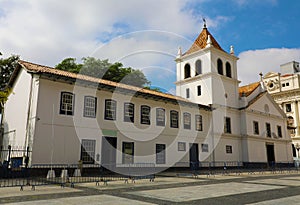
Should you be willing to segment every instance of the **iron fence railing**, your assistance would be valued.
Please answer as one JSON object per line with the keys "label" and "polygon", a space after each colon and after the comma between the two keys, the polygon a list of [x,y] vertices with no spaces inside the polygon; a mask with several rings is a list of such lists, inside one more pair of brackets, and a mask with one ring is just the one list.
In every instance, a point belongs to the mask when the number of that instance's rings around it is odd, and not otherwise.
{"label": "iron fence railing", "polygon": [[[86,183],[93,182],[99,185],[102,183],[106,185],[112,181],[123,181],[127,183],[130,181],[134,182],[137,180],[141,180],[146,179],[153,182],[155,177],[161,171],[160,167],[156,167],[154,163],[137,163],[133,164],[90,164],[36,164],[29,167],[23,166],[16,168],[0,165],[0,187],[20,186],[22,190],[24,185],[32,186],[33,190],[36,186],[55,184],[62,186],[73,186],[79,183]],[[252,174],[269,172],[270,173],[281,173],[298,172],[298,167],[294,165],[294,162],[246,163],[247,162],[230,161],[220,162],[202,162],[180,163],[176,164],[177,167],[182,166],[186,167],[180,171],[176,172],[178,177],[186,176],[197,177],[200,175],[215,175],[220,174],[224,175],[231,174]]]}

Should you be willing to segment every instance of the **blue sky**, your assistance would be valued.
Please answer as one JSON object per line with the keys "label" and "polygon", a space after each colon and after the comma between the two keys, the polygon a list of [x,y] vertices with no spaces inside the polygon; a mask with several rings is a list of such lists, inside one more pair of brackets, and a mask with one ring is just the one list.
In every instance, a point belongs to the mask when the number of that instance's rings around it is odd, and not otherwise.
{"label": "blue sky", "polygon": [[22,59],[45,65],[54,66],[67,57],[76,57],[79,62],[82,57],[91,56],[103,59],[108,58],[113,62],[120,61],[126,66],[141,69],[152,83],[153,85],[174,93],[175,69],[174,58],[180,45],[184,50],[188,49],[200,32],[203,26],[202,17],[206,18],[208,28],[224,50],[229,51],[230,44],[235,47],[235,55],[241,58],[238,62],[238,72],[241,85],[259,80],[258,72],[279,71],[280,64],[294,60],[299,62],[300,54],[299,36],[300,30],[300,1],[294,0],[177,0],[170,1],[166,0],[129,0],[125,1],[117,0],[89,0],[83,1],[77,0],[69,1],[47,0],[0,0],[0,50],[5,58],[12,54],[19,54]]}

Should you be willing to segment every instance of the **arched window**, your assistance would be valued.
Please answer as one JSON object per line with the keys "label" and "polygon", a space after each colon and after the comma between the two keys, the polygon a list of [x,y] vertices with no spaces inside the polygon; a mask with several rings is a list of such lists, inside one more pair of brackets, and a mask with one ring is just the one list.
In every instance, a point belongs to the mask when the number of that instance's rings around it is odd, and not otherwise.
{"label": "arched window", "polygon": [[195,66],[196,67],[196,71],[195,75],[203,74],[202,73],[202,64],[201,60],[197,60]]}
{"label": "arched window", "polygon": [[219,59],[218,58],[217,63],[218,74],[223,75],[223,63],[221,59]]}
{"label": "arched window", "polygon": [[189,64],[185,64],[184,69],[184,77],[185,79],[191,77],[191,73],[190,69],[191,69]]}
{"label": "arched window", "polygon": [[226,62],[226,76],[230,78],[232,77],[231,70],[231,66],[229,62]]}

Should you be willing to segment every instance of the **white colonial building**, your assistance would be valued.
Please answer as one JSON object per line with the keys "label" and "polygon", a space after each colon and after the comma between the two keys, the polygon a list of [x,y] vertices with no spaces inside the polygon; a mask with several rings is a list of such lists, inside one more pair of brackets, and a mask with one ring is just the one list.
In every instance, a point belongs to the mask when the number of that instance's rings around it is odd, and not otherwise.
{"label": "white colonial building", "polygon": [[293,156],[299,158],[300,142],[300,111],[299,113],[300,107],[300,71],[299,62],[292,61],[292,62],[287,63],[280,66],[281,71],[280,73],[270,72],[264,75],[263,79],[268,91],[276,102],[283,110],[286,114],[288,119],[288,129],[292,139],[293,143],[292,145],[293,149]]}
{"label": "white colonial building", "polygon": [[19,61],[19,66],[15,71],[10,81],[13,92],[10,96],[5,106],[3,146],[20,146],[29,147],[32,151],[29,160],[30,164],[42,164],[59,163],[76,164],[81,159],[84,163],[99,164],[112,164],[117,165],[137,163],[151,163],[158,167],[190,166],[191,162],[242,162],[247,163],[292,162],[291,140],[286,127],[286,115],[265,90],[261,83],[256,83],[239,88],[239,82],[237,74],[237,59],[232,47],[230,53],[225,52],[204,26],[198,38],[188,51],[183,54],[180,49],[176,58],[177,70],[176,96],[171,95],[59,70],[52,68],[23,61]]}

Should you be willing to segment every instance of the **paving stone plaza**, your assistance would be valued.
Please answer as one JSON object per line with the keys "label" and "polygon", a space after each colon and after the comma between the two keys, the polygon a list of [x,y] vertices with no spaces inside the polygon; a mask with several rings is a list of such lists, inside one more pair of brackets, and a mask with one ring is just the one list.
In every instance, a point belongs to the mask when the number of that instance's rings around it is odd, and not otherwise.
{"label": "paving stone plaza", "polygon": [[107,205],[120,204],[208,204],[281,204],[300,204],[300,174],[296,173],[278,173],[250,174],[244,173],[240,175],[231,174],[231,175],[201,176],[194,178],[190,176],[182,177],[177,177],[171,174],[167,176],[157,176],[154,182],[150,182],[146,179],[138,180],[133,184],[130,180],[128,184],[123,181],[111,181],[106,185],[100,182],[98,186],[94,183],[87,183],[75,184],[75,188],[65,187],[63,188],[57,185],[37,186],[34,191],[28,186],[24,187],[22,192],[19,187],[4,187],[0,188],[0,204],[20,204],[25,205],[40,204],[87,204],[91,205],[96,204],[103,204]]}

